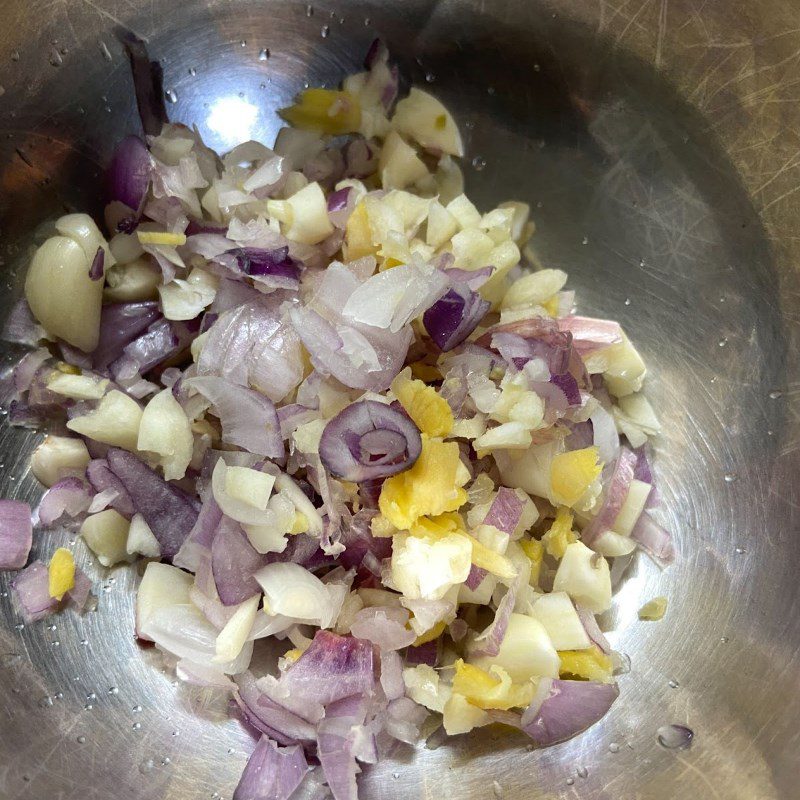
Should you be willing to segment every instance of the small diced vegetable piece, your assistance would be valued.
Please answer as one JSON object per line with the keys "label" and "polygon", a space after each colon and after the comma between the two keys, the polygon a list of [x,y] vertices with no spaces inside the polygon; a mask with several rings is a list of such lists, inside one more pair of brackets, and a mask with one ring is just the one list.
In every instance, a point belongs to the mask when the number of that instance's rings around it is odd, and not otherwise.
{"label": "small diced vegetable piece", "polygon": [[578,503],[600,474],[602,467],[598,460],[598,447],[589,447],[582,449],[570,451],[555,456],[551,464],[550,473],[551,487],[553,498],[558,502],[570,507]]}
{"label": "small diced vegetable piece", "polygon": [[137,513],[132,516],[126,543],[126,549],[129,555],[139,554],[151,558],[159,558],[161,554],[158,541],[141,514]]}
{"label": "small diced vegetable piece", "polygon": [[624,503],[615,521],[611,527],[614,532],[623,536],[629,536],[645,507],[652,488],[650,484],[634,479],[631,483]]}
{"label": "small diced vegetable piece", "polygon": [[46,384],[49,390],[68,398],[79,400],[90,400],[102,398],[109,386],[110,380],[89,375],[74,375],[56,371]]}
{"label": "small diced vegetable piece", "polygon": [[231,661],[239,655],[246,641],[255,620],[261,598],[256,595],[240,604],[218,635],[215,646],[216,653],[213,659],[214,663],[223,663]]}
{"label": "small diced vegetable piece", "polygon": [[119,390],[112,390],[101,399],[96,409],[84,415],[75,417],[67,422],[67,428],[96,441],[134,451],[137,447],[139,427],[142,416],[142,409],[136,401]]}
{"label": "small diced vegetable piece", "polygon": [[115,302],[133,302],[157,299],[162,275],[154,269],[146,259],[140,258],[123,265],[118,264],[108,270],[106,274],[106,285],[103,291],[103,296],[106,301]]}
{"label": "small diced vegetable piece", "polygon": [[461,157],[464,151],[461,137],[457,126],[451,114],[439,100],[428,93],[412,87],[408,96],[398,103],[391,123],[393,128],[406,136],[415,140],[426,149]]}
{"label": "small diced vegetable piece", "polygon": [[143,639],[142,630],[152,615],[160,609],[176,605],[188,605],[190,601],[190,591],[193,581],[193,576],[188,573],[170,565],[158,562],[151,562],[147,565],[138,590],[136,600],[136,622],[137,634]]}
{"label": "small diced vegetable piece", "polygon": [[137,449],[157,454],[166,480],[182,479],[192,458],[194,441],[189,420],[170,389],[164,389],[152,398],[142,413],[138,430]]}
{"label": "small diced vegetable piece", "polygon": [[597,615],[605,611],[611,606],[611,586],[609,566],[605,558],[591,550],[581,542],[574,542],[568,546],[556,573],[553,586],[553,591],[565,591],[577,603],[584,606]]}
{"label": "small diced vegetable piece", "polygon": [[474,728],[491,722],[487,712],[473,705],[460,694],[452,694],[445,704],[443,714],[443,723],[446,733],[451,736],[470,731]]}
{"label": "small diced vegetable piece", "polygon": [[88,516],[81,527],[80,532],[90,549],[94,552],[101,564],[108,567],[120,562],[130,560],[126,547],[130,523],[116,511],[112,509],[107,509],[99,513]]}
{"label": "small diced vegetable piece", "polygon": [[544,626],[556,650],[581,650],[589,647],[591,642],[582,624],[572,601],[565,592],[554,592],[540,596],[534,604],[530,614]]}
{"label": "small diced vegetable piece", "polygon": [[640,620],[649,621],[660,621],[665,615],[668,603],[667,598],[663,596],[659,596],[647,602],[639,609],[638,616]]}
{"label": "small diced vegetable piece", "polygon": [[472,663],[487,670],[493,665],[501,667],[506,671],[514,683],[522,683],[536,677],[558,678],[560,664],[557,652],[551,641],[543,624],[532,617],[512,612],[509,618],[507,629],[498,653],[495,657],[484,656],[471,659]]}
{"label": "small diced vegetable piece", "polygon": [[558,652],[561,662],[560,676],[567,677],[600,682],[612,682],[613,668],[611,658],[603,653],[595,645],[586,649],[578,650],[566,650]]}
{"label": "small diced vegetable piece", "polygon": [[290,240],[307,244],[317,244],[333,232],[333,226],[328,216],[326,198],[321,188],[316,181],[305,186],[285,200],[268,200],[268,209],[270,214],[281,222],[284,235]]}
{"label": "small diced vegetable piece", "polygon": [[303,90],[298,96],[298,100],[294,105],[281,109],[278,113],[292,125],[298,128],[311,130],[326,134],[337,135],[359,131],[361,119],[361,110],[355,97],[348,92],[314,88]]}
{"label": "small diced vegetable piece", "polygon": [[402,189],[416,182],[428,174],[427,168],[413,148],[404,141],[400,135],[392,130],[387,137],[380,154],[378,167],[382,185],[384,189]]}
{"label": "small diced vegetable piece", "polygon": [[85,444],[82,440],[77,438],[48,435],[32,454],[31,459],[31,469],[36,478],[46,486],[51,486],[66,476],[83,474],[90,460],[89,454]]}
{"label": "small diced vegetable piece", "polygon": [[60,602],[66,592],[73,588],[75,584],[75,563],[72,553],[68,550],[64,548],[58,548],[54,553],[51,559],[48,570],[49,584],[49,595]]}

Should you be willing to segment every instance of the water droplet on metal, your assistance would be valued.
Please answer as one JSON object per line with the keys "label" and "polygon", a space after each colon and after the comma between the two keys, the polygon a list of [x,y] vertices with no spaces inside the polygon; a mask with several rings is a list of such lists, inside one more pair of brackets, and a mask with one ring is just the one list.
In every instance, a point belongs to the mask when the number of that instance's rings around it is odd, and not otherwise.
{"label": "water droplet on metal", "polygon": [[11,57],[12,62],[18,62],[20,59],[20,55],[19,51],[16,50],[12,52]]}
{"label": "water droplet on metal", "polygon": [[618,753],[620,750],[620,745],[615,742],[611,742],[613,743],[610,743],[608,748],[609,752],[614,753]]}
{"label": "water droplet on metal", "polygon": [[165,96],[168,101],[175,104],[178,100],[178,96],[175,90],[170,88],[165,91]]}
{"label": "water droplet on metal", "polygon": [[686,726],[675,724],[671,724],[660,727],[657,732],[657,741],[664,747],[668,749],[684,749],[690,746],[694,737],[694,732]]}
{"label": "water droplet on metal", "polygon": [[269,48],[262,48],[259,53],[258,60],[264,62],[270,58],[271,54]]}
{"label": "water droplet on metal", "polygon": [[581,765],[576,768],[576,775],[582,779],[586,779],[589,773],[587,768]]}
{"label": "water droplet on metal", "polygon": [[364,20],[364,25],[365,27],[369,27],[371,23],[371,21],[369,17],[365,17]]}
{"label": "water droplet on metal", "polygon": [[63,692],[60,691],[55,694],[55,698],[59,700],[63,699]]}
{"label": "water droplet on metal", "polygon": [[322,26],[321,30],[321,34],[322,38],[326,38],[329,36],[330,32],[330,26],[326,24]]}
{"label": "water droplet on metal", "polygon": [[108,694],[111,695],[118,695],[119,691],[118,687],[114,686],[113,686],[108,689]]}
{"label": "water droplet on metal", "polygon": [[171,735],[174,737],[178,737],[180,734],[181,733],[177,730],[173,730]]}
{"label": "water droplet on metal", "polygon": [[397,771],[391,773],[392,779],[396,780],[399,779],[399,772],[395,772]]}
{"label": "water droplet on metal", "polygon": [[727,483],[732,483],[736,481],[738,476],[734,473],[726,473],[724,476],[724,481]]}
{"label": "water droplet on metal", "polygon": [[240,46],[244,48],[247,44],[246,40],[242,39],[241,41],[240,39]]}
{"label": "water droplet on metal", "polygon": [[50,52],[48,60],[51,65],[55,67],[60,67],[63,63],[63,58],[61,52],[53,48]]}
{"label": "water droplet on metal", "polygon": [[492,782],[492,786],[494,797],[499,799],[503,797],[503,789],[497,780]]}
{"label": "water droplet on metal", "polygon": [[625,298],[624,303],[625,306],[630,306],[631,304],[631,299],[629,298]]}
{"label": "water droplet on metal", "polygon": [[132,729],[135,731],[140,731],[142,726],[140,722],[136,722],[132,724]]}
{"label": "water droplet on metal", "polygon": [[56,624],[52,624],[48,626],[48,630],[52,631],[56,631],[57,630],[57,626]]}
{"label": "water droplet on metal", "polygon": [[266,83],[264,83],[262,82],[259,87],[262,90],[266,88]]}
{"label": "water droplet on metal", "polygon": [[59,647],[60,645],[60,641],[58,640],[54,640],[50,642],[51,646],[55,647]]}
{"label": "water droplet on metal", "polygon": [[571,787],[574,783],[574,778],[570,777],[569,776],[566,780],[566,784]]}
{"label": "water droplet on metal", "polygon": [[724,644],[727,644],[729,641],[729,637],[725,636],[723,636],[720,638],[720,642]]}
{"label": "water droplet on metal", "polygon": [[53,698],[50,696],[44,696],[38,701],[38,705],[43,708],[45,708],[53,706]]}
{"label": "water droplet on metal", "polygon": [[100,50],[103,57],[106,61],[110,62],[113,60],[110,52],[105,42],[100,41]]}
{"label": "water droplet on metal", "polygon": [[718,346],[720,347],[724,347],[727,345],[728,341],[727,337],[722,337],[718,342]]}
{"label": "water droplet on metal", "polygon": [[88,639],[85,638],[80,640],[80,644],[83,646],[87,646],[89,643]]}
{"label": "water droplet on metal", "polygon": [[82,735],[80,736],[78,736],[77,739],[76,739],[79,744],[84,744],[86,741],[86,737]]}
{"label": "water droplet on metal", "polygon": [[160,762],[162,766],[167,766],[171,763],[171,759],[168,757],[163,757]]}
{"label": "water droplet on metal", "polygon": [[477,156],[472,159],[472,164],[473,168],[477,171],[482,171],[486,166],[486,161],[483,157]]}
{"label": "water droplet on metal", "polygon": [[139,763],[139,771],[143,774],[148,774],[154,770],[155,764],[154,760],[152,758],[148,758]]}
{"label": "water droplet on metal", "polygon": [[314,13],[314,9],[312,5],[308,4],[306,7],[306,16],[308,17],[312,17]]}
{"label": "water droplet on metal", "polygon": [[770,399],[774,400],[778,399],[782,397],[783,393],[781,390],[771,390],[768,395]]}
{"label": "water droplet on metal", "polygon": [[15,624],[15,630],[20,631],[24,630],[25,626],[25,624],[20,622],[20,623]]}
{"label": "water droplet on metal", "polygon": [[92,710],[94,706],[92,705],[94,704],[90,703],[87,702],[84,706],[84,710]]}
{"label": "water droplet on metal", "polygon": [[747,552],[745,548],[740,547],[736,547],[734,551],[737,555],[745,554]]}
{"label": "water droplet on metal", "polygon": [[436,76],[434,72],[428,71],[425,75],[425,80],[427,83],[431,83],[435,82],[436,78]]}
{"label": "water droplet on metal", "polygon": [[142,706],[137,704],[132,708],[132,712],[135,713],[140,713],[142,710]]}
{"label": "water droplet on metal", "polygon": [[188,71],[189,75],[193,77],[197,76],[197,71],[195,67],[190,67]]}
{"label": "water droplet on metal", "polygon": [[678,681],[673,679],[672,679],[668,681],[668,686],[673,689],[677,689],[680,685]]}
{"label": "water droplet on metal", "polygon": [[496,90],[493,86],[489,86],[488,88],[487,86],[487,93],[491,96],[495,95]]}

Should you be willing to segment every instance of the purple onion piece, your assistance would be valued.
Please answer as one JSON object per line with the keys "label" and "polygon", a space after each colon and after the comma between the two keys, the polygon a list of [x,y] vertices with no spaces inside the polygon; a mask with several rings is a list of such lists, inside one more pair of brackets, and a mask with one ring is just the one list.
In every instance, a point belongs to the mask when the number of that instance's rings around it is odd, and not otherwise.
{"label": "purple onion piece", "polygon": [[[136,223],[144,203],[151,180],[152,159],[144,142],[138,136],[130,135],[121,140],[117,146],[106,174],[107,202],[118,202],[128,207],[135,214],[127,220]],[[118,227],[121,231],[123,227],[118,223]]]}
{"label": "purple onion piece", "polygon": [[47,616],[55,611],[58,605],[57,601],[49,595],[49,574],[48,567],[37,559],[12,579],[11,585],[23,611],[24,618],[29,622],[37,621]]}
{"label": "purple onion piece", "polygon": [[288,245],[270,250],[252,247],[236,248],[228,251],[224,254],[233,256],[239,269],[245,274],[251,276],[268,276],[285,278],[294,282],[300,281],[300,262],[290,256]]}
{"label": "purple onion piece", "polygon": [[346,187],[332,193],[328,198],[327,203],[327,210],[330,212],[342,210],[346,207],[351,190],[351,187]]}
{"label": "purple onion piece", "polygon": [[666,566],[672,563],[675,559],[676,554],[672,534],[660,525],[645,511],[641,515],[632,532],[631,536],[648,555],[660,566]]}
{"label": "purple onion piece", "polygon": [[110,448],[107,455],[109,468],[121,482],[132,500],[134,507],[144,518],[160,545],[162,556],[170,559],[176,554],[197,520],[198,510],[194,501],[176,487],[171,485],[134,455],[118,448]]}
{"label": "purple onion piece", "polygon": [[280,680],[281,686],[297,697],[326,706],[332,702],[353,696],[364,696],[372,693],[375,685],[372,644],[352,637],[344,637],[325,630],[319,630],[316,634],[310,646],[303,654],[284,674]]}
{"label": "purple onion piece", "polygon": [[595,539],[610,529],[613,525],[627,497],[634,474],[634,468],[636,461],[636,456],[626,448],[621,448],[611,476],[606,487],[603,503],[599,511],[582,530],[581,539],[587,546],[591,546]]}
{"label": "purple onion piece", "polygon": [[524,509],[524,502],[519,498],[514,490],[506,487],[500,487],[483,521],[484,525],[490,525],[511,536],[519,523]]}
{"label": "purple onion piece", "polygon": [[96,369],[104,369],[113,361],[121,356],[125,347],[135,339],[161,316],[157,301],[134,302],[104,305],[101,314],[99,345],[92,354],[92,363]]}
{"label": "purple onion piece", "polygon": [[254,573],[266,564],[266,559],[253,548],[240,524],[223,515],[218,525],[211,548],[213,577],[221,602],[227,606],[238,604],[260,593],[260,586],[253,577]]}
{"label": "purple onion piece", "polygon": [[577,406],[581,405],[581,395],[577,380],[568,372],[550,377],[550,382],[559,387],[565,395],[570,406]]}
{"label": "purple onion piece", "polygon": [[87,467],[86,476],[93,489],[98,493],[109,490],[114,491],[116,495],[109,505],[125,518],[131,518],[134,513],[133,502],[121,480],[113,473],[105,459],[93,459]]}
{"label": "purple onion piece", "polygon": [[38,510],[38,514],[41,524],[47,527],[52,526],[65,514],[72,518],[76,518],[88,510],[91,500],[91,495],[86,484],[78,477],[67,477],[60,480],[50,487],[41,500]]}
{"label": "purple onion piece", "polygon": [[522,728],[538,746],[545,747],[565,741],[587,729],[604,716],[618,696],[619,691],[616,685],[584,681],[574,681],[555,679],[541,679],[540,684],[540,693],[550,689],[541,701],[534,700],[530,707],[523,712],[521,720]]}
{"label": "purple onion piece", "polygon": [[0,569],[20,569],[25,565],[32,545],[32,532],[31,509],[28,504],[20,501],[2,499],[0,503]]}
{"label": "purple onion piece", "polygon": [[282,747],[263,734],[249,759],[233,796],[233,800],[288,800],[301,783],[309,768],[302,747],[298,745]]}
{"label": "purple onion piece", "polygon": [[465,284],[460,284],[452,288],[423,314],[423,322],[428,333],[439,348],[445,352],[451,350],[466,339],[476,328],[490,307],[490,303],[482,298]]}
{"label": "purple onion piece", "polygon": [[320,440],[319,452],[323,465],[335,476],[354,482],[388,477],[408,469],[415,463],[421,452],[421,437],[418,428],[406,414],[377,401],[366,400],[350,404],[327,423]]}

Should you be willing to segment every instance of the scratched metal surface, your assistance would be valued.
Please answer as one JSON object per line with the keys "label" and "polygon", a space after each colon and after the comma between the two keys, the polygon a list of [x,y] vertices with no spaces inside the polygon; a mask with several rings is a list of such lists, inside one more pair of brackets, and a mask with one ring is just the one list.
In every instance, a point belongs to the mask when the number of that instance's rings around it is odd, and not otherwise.
{"label": "scratched metal surface", "polygon": [[[335,81],[354,68],[374,33],[385,35],[411,78],[430,82],[457,113],[477,168],[467,167],[469,189],[485,204],[515,197],[532,202],[538,227],[537,246],[542,262],[568,270],[584,311],[621,319],[652,367],[647,390],[665,425],[657,465],[665,501],[664,519],[677,534],[679,563],[662,574],[646,561],[636,562],[607,619],[614,645],[631,657],[632,670],[620,679],[622,696],[606,719],[581,738],[535,753],[516,737],[485,733],[433,750],[411,748],[363,776],[365,798],[527,798],[777,799],[797,797],[800,664],[798,497],[798,257],[800,253],[800,116],[796,94],[800,79],[800,12],[794,0],[709,3],[700,0],[427,2],[419,0],[314,4],[241,0],[161,3],[150,0],[5,0],[0,49],[0,251],[6,278],[1,307],[7,310],[24,268],[26,245],[38,221],[67,207],[98,209],[95,180],[115,138],[136,127],[127,68],[113,34],[121,23],[147,37],[178,100],[170,109],[175,119],[196,123],[212,145],[222,149],[252,135],[270,141],[278,122],[273,112],[307,82]],[[91,569],[100,606],[82,619],[69,614],[22,628],[0,575],[0,797],[30,800],[108,798],[230,798],[251,742],[209,699],[178,686],[132,638],[134,571]],[[35,437],[1,427],[2,494],[35,501],[41,492],[25,467]],[[668,751],[655,742],[659,725],[688,724],[697,734],[690,750]],[[669,596],[669,611],[660,625],[638,623],[635,609],[656,593]],[[34,553],[47,555],[68,533],[39,535]],[[74,546],[81,566],[92,562],[79,541]]]}

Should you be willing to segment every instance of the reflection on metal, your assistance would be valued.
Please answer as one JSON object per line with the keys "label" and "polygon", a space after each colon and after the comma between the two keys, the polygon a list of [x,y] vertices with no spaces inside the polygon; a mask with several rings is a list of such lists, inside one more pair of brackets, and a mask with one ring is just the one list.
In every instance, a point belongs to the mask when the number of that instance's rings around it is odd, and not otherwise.
{"label": "reflection on metal", "polygon": [[[635,800],[788,800],[797,796],[800,701],[800,481],[800,283],[800,161],[797,142],[800,35],[796,0],[746,0],[745,4],[576,0],[408,0],[402,3],[330,0],[307,17],[305,2],[258,0],[136,0],[54,4],[49,0],[5,0],[6,24],[0,40],[0,250],[5,284],[18,290],[32,233],[43,217],[63,214],[63,206],[102,211],[98,179],[116,138],[138,129],[128,71],[113,30],[122,23],[146,38],[178,99],[169,112],[200,129],[212,146],[224,149],[250,136],[271,144],[278,121],[274,113],[302,87],[356,71],[374,34],[386,37],[405,74],[441,95],[464,127],[468,191],[484,206],[514,197],[530,202],[537,226],[536,251],[541,264],[568,270],[583,312],[620,318],[652,368],[646,389],[664,424],[656,468],[665,503],[660,519],[677,533],[679,563],[663,572],[637,558],[606,621],[616,647],[631,657],[631,671],[620,676],[621,697],[606,719],[581,737],[545,751],[527,752],[525,741],[505,730],[485,730],[434,749],[404,747],[362,776],[364,799],[491,798],[495,779],[505,800]],[[136,570],[91,568],[99,609],[83,618],[69,614],[25,627],[4,592],[11,576],[0,574],[0,797],[16,798],[199,800],[230,796],[253,743],[218,698],[174,684],[152,651],[135,645],[131,612]],[[1,426],[0,493],[36,502],[41,491],[25,468],[36,435]],[[670,750],[657,744],[658,729],[675,723],[695,732],[691,748]],[[636,621],[637,608],[657,594],[669,597],[667,616],[657,624]],[[34,555],[46,558],[71,535],[60,531],[37,534]],[[74,548],[80,566],[90,568],[92,558],[79,540]],[[53,46],[62,56],[58,69],[47,62]],[[10,291],[0,299],[0,316],[11,306]]]}
{"label": "reflection on metal", "polygon": [[223,151],[253,138],[258,115],[258,108],[252,104],[237,96],[226,96],[215,101],[211,104],[206,123],[209,129],[215,133],[222,144],[220,146]]}

